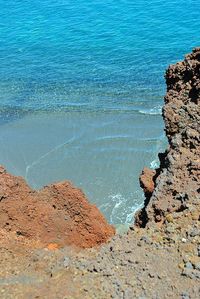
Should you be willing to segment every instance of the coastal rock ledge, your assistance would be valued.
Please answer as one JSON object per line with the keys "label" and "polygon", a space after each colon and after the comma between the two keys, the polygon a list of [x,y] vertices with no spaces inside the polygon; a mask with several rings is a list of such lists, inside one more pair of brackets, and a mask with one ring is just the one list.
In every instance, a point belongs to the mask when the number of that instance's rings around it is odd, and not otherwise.
{"label": "coastal rock ledge", "polygon": [[49,246],[53,248],[67,245],[71,245],[82,248],[94,247],[106,242],[110,237],[114,235],[115,230],[112,226],[108,224],[104,217],[95,205],[90,204],[81,190],[76,188],[68,181],[59,182],[45,187],[39,191],[35,191],[30,188],[22,177],[17,177],[7,173],[4,167],[0,166],[0,230],[12,235],[18,236],[27,240],[32,240],[42,247]]}
{"label": "coastal rock ledge", "polygon": [[157,170],[144,169],[140,177],[140,184],[144,191],[146,199],[144,207],[136,216],[136,225],[143,227],[147,225],[150,226],[155,222],[161,224],[165,221],[166,217],[170,218],[170,214],[180,212],[186,209],[194,209],[195,205],[198,205],[200,200],[200,48],[195,48],[192,53],[186,56],[184,61],[176,63],[175,65],[170,65],[165,75],[167,87],[167,92],[164,99],[165,103],[163,109],[163,116],[165,124],[165,129],[169,144],[168,149],[163,153],[159,153],[160,166]]}

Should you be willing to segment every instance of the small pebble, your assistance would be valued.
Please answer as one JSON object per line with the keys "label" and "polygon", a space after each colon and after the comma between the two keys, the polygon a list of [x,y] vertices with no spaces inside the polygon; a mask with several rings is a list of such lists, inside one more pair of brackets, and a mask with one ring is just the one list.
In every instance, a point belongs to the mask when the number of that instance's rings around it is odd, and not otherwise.
{"label": "small pebble", "polygon": [[193,229],[190,233],[191,238],[192,237],[199,236],[200,235],[200,231],[197,229]]}
{"label": "small pebble", "polygon": [[166,216],[166,220],[170,223],[173,222],[173,216],[171,214],[167,214]]}
{"label": "small pebble", "polygon": [[196,263],[194,266],[195,269],[200,271],[200,263]]}
{"label": "small pebble", "polygon": [[70,263],[69,258],[68,257],[64,257],[63,265],[64,267],[68,267]]}
{"label": "small pebble", "polygon": [[185,267],[188,269],[193,269],[193,267],[191,263],[192,262],[186,262]]}
{"label": "small pebble", "polygon": [[184,299],[190,299],[190,297],[188,293],[187,292],[183,292],[181,295],[181,298]]}

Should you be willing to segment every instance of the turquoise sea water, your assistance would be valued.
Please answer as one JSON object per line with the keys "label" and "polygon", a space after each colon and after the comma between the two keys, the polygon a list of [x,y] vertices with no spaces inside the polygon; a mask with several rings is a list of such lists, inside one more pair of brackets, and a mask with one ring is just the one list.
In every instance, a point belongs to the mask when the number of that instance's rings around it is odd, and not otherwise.
{"label": "turquoise sea water", "polygon": [[91,200],[99,206],[110,222],[117,224],[131,221],[132,212],[143,202],[142,193],[138,184],[138,176],[144,165],[155,167],[157,152],[165,147],[161,113],[162,101],[165,90],[163,75],[168,64],[181,60],[186,53],[199,44],[200,12],[200,2],[196,0],[172,0],[167,2],[160,0],[109,0],[74,1],[66,0],[25,0],[0,1],[0,162],[15,174],[24,176],[35,189],[47,183],[62,179],[69,179],[82,188]]}

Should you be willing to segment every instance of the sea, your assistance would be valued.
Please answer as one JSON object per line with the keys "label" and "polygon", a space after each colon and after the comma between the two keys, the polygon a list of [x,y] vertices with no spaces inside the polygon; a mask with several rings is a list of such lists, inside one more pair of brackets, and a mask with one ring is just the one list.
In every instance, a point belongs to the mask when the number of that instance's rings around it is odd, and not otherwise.
{"label": "sea", "polygon": [[0,0],[0,162],[13,174],[23,176],[34,189],[39,189],[43,186],[56,181],[69,180],[84,191],[90,201],[98,206],[110,223],[116,225],[132,223],[135,211],[143,205],[144,198],[138,178],[144,165],[153,169],[159,165],[157,155],[167,147],[162,116],[163,99],[166,89],[164,75],[167,66],[183,59],[184,55],[200,44],[199,40],[200,16],[200,0],[86,0]]}

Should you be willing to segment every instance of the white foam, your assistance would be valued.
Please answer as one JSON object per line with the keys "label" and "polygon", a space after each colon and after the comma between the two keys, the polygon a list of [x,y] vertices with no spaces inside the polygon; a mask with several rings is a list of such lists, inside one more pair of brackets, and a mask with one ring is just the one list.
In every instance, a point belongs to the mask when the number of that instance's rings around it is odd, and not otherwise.
{"label": "white foam", "polygon": [[153,160],[150,164],[150,168],[152,169],[155,169],[159,167],[159,163],[158,159]]}
{"label": "white foam", "polygon": [[136,202],[139,200],[134,198],[134,195],[131,195],[131,202],[136,203],[131,206],[130,205],[130,197],[129,200],[125,198],[122,194],[118,193],[117,194],[113,194],[108,196],[108,203],[101,205],[100,209],[101,208],[106,210],[110,208],[111,209],[110,218],[110,223],[115,224],[129,224],[133,223],[133,220],[135,212],[142,206]]}
{"label": "white foam", "polygon": [[145,109],[139,110],[139,113],[143,114],[156,115],[162,115],[162,106],[158,105],[160,106],[156,106],[154,107],[149,109]]}

